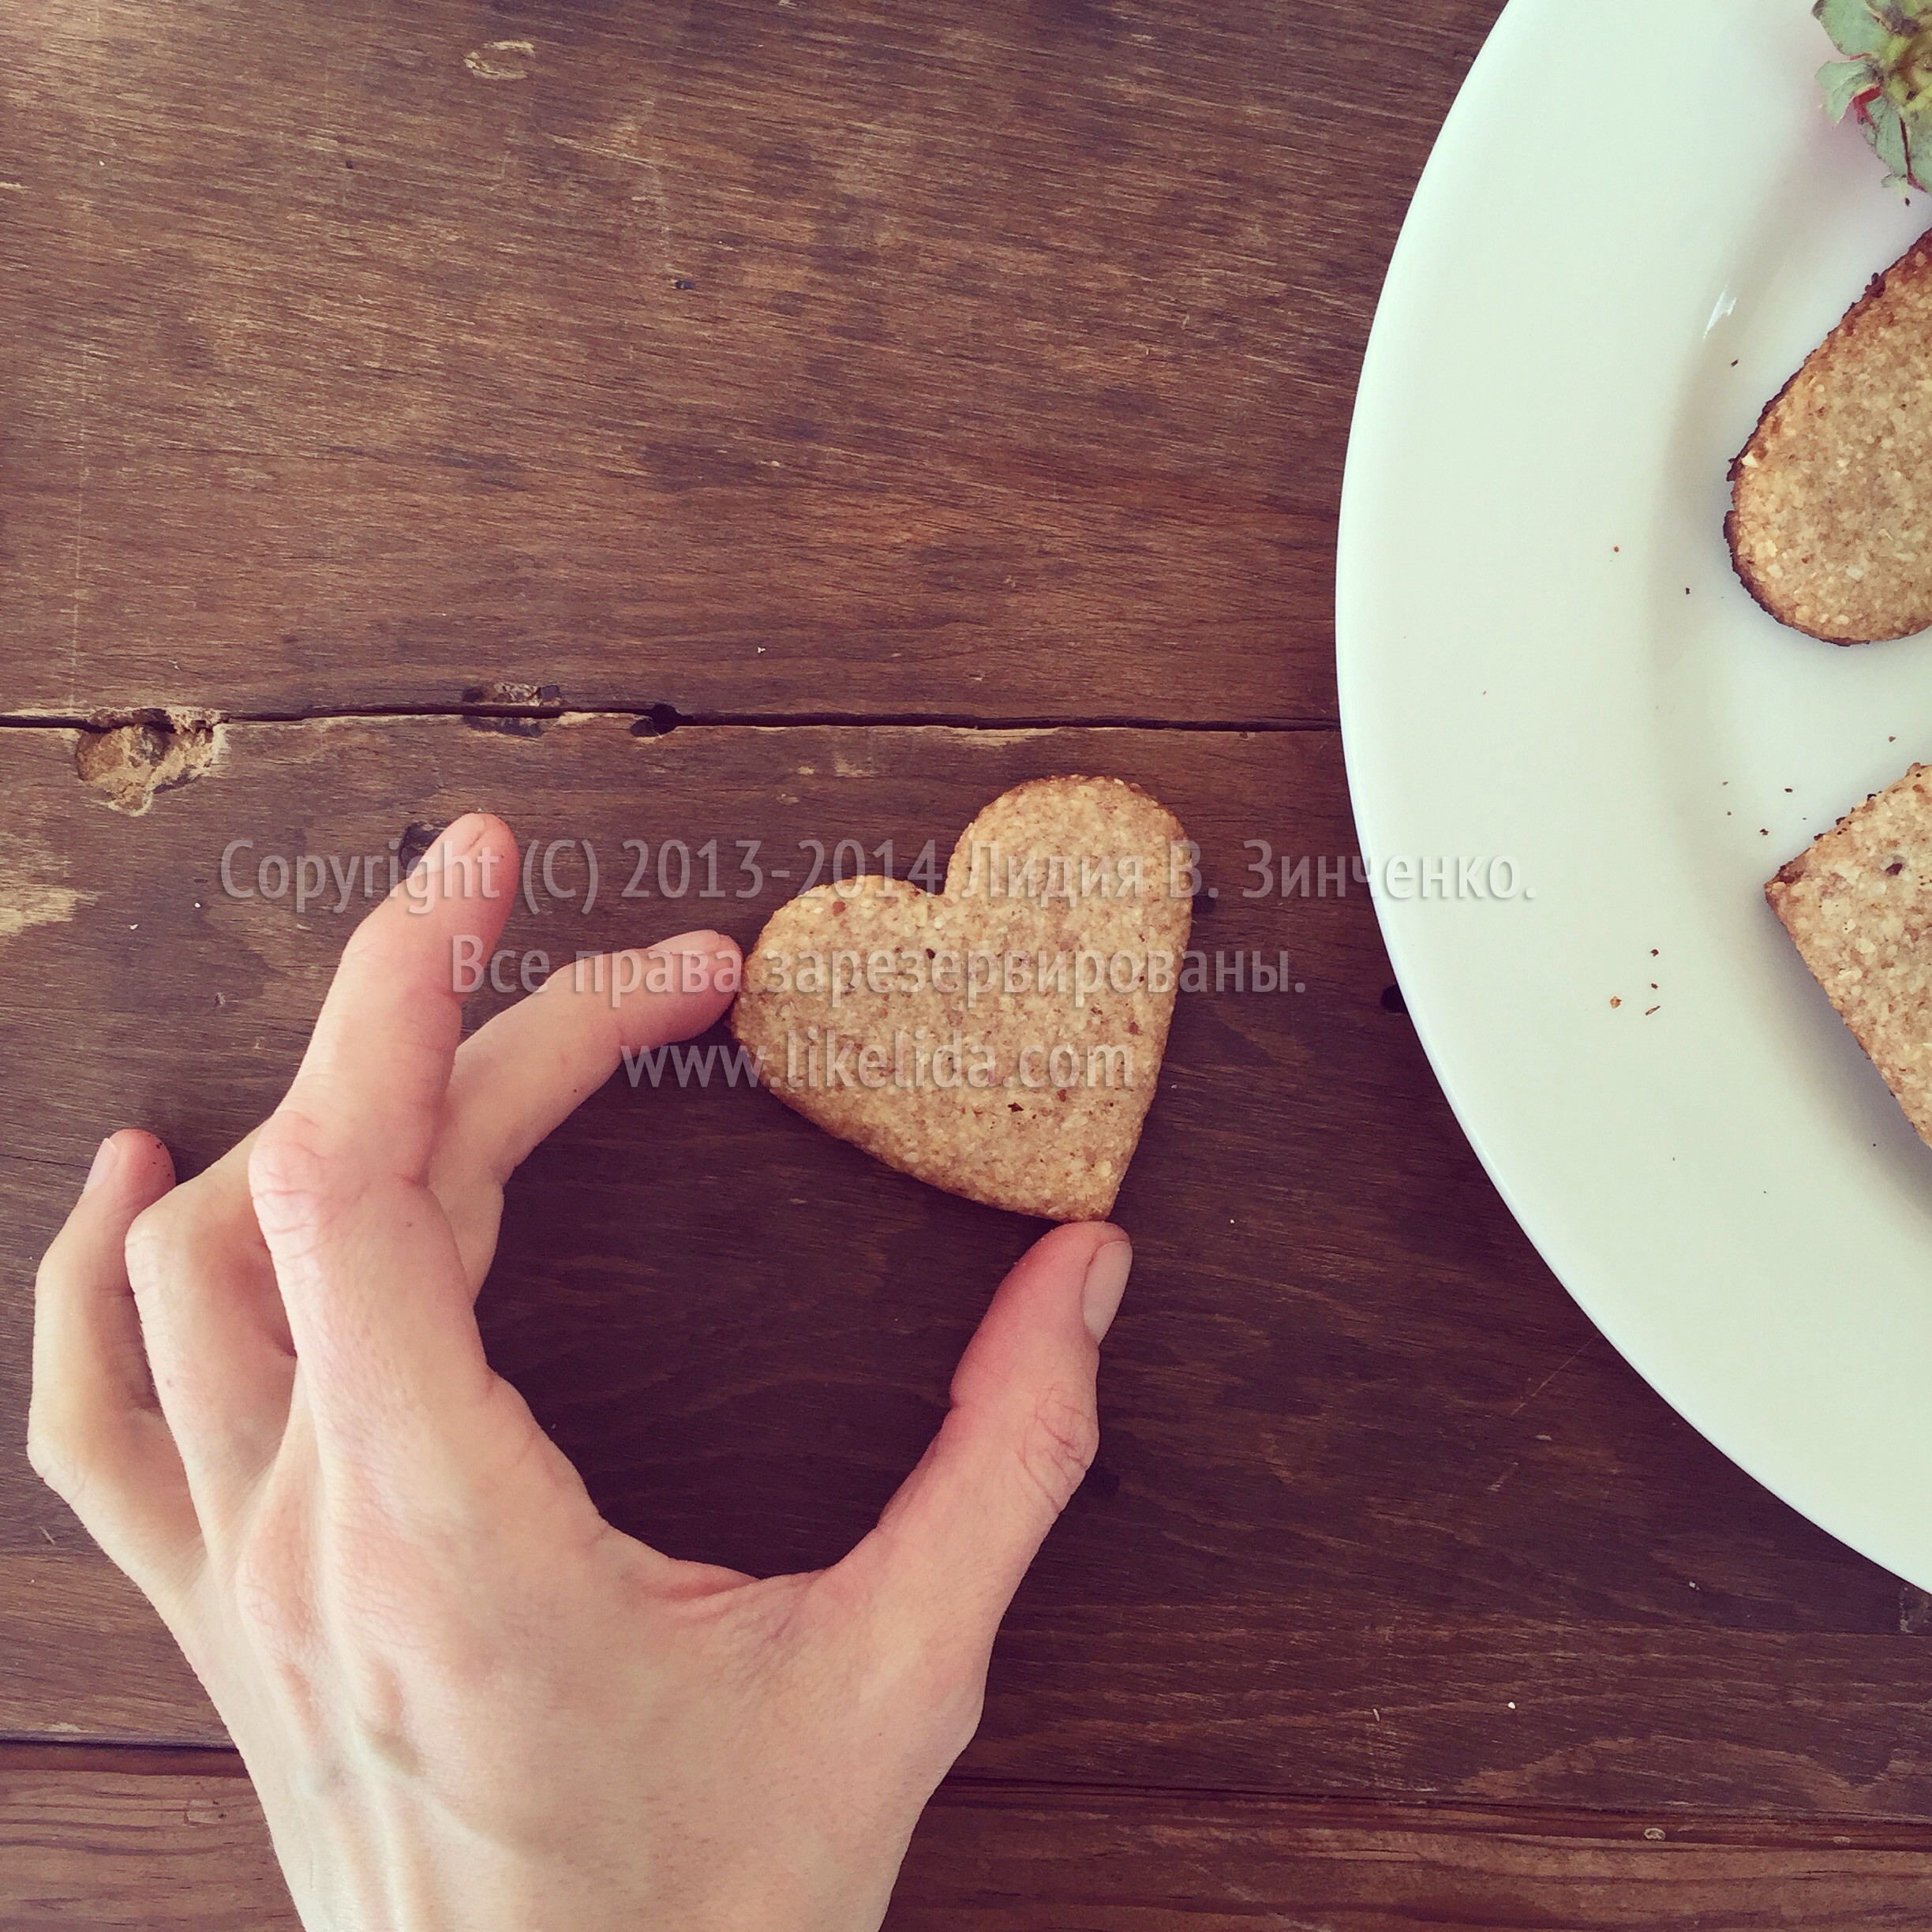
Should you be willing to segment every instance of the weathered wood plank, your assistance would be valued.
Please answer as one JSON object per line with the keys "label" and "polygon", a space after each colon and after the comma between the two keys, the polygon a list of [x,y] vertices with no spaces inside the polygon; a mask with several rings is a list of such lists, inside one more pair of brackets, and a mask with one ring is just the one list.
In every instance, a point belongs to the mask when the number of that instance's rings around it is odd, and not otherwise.
{"label": "weathered wood plank", "polygon": [[1258,1927],[1297,1932],[1747,1932],[1785,1926],[1913,1928],[1932,1924],[1926,1881],[1932,1844],[1922,1830],[1794,1828],[1759,1822],[1478,1810],[1042,1791],[1034,1794],[953,1787],[927,1814],[909,1856],[887,1932],[1256,1932]]}
{"label": "weathered wood plank", "polygon": [[[1245,900],[1245,839],[1331,861],[1353,847],[1331,735],[691,729],[646,739],[598,718],[521,736],[442,720],[232,728],[209,771],[128,818],[77,781],[67,734],[0,732],[6,905],[40,919],[2,941],[0,1099],[32,1133],[0,1166],[9,1239],[0,1304],[0,1731],[192,1741],[218,1735],[185,1672],[21,1458],[29,1260],[63,1213],[96,1136],[118,1119],[147,1120],[192,1163],[210,1157],[268,1106],[292,1067],[350,915],[223,895],[218,863],[229,841],[253,838],[252,856],[379,854],[408,827],[493,803],[530,837],[589,841],[605,856],[605,891],[592,912],[520,911],[507,943],[567,953],[713,921],[749,940],[807,838],[945,845],[983,800],[1022,777],[1073,766],[1136,777],[1180,811],[1221,894],[1197,923],[1208,947],[1288,953],[1303,992],[1184,998],[1161,1097],[1119,1208],[1141,1260],[1104,1372],[1102,1462],[1021,1595],[998,1658],[986,1728],[968,1764],[980,1775],[1447,1799],[1932,1818],[1924,1603],[1778,1506],[1672,1417],[1601,1342],[1533,1257],[1462,1140],[1399,1012],[1365,894]],[[824,1563],[859,1533],[934,1428],[949,1368],[993,1282],[1033,1230],[890,1174],[756,1093],[630,1089],[620,1078],[534,1159],[518,1182],[485,1320],[490,1344],[620,1524],[682,1553],[762,1569]],[[722,900],[623,900],[612,882],[623,839],[716,838],[726,856]],[[760,839],[763,890],[735,898],[736,839]]]}
{"label": "weathered wood plank", "polygon": [[[1320,1927],[1323,1932],[1743,1932],[1788,1926],[1924,1928],[1932,1832],[1836,1819],[1805,1827],[1770,1822],[1390,1806],[954,1784],[944,1788],[917,1832],[886,1926],[893,1932],[1248,1932],[1256,1926]],[[133,1752],[124,1772],[102,1753],[69,1767],[51,1752],[11,1762],[0,1747],[0,1914],[9,1927],[180,1928],[187,1932],[293,1932],[295,1924],[250,1788],[234,1764],[148,1763]]]}
{"label": "weathered wood plank", "polygon": [[[1148,1601],[1133,1589],[1132,1566],[1145,1544],[1129,1523],[1110,1550],[1096,1533],[1092,1500],[1080,1502],[1013,1614],[996,1655],[986,1720],[964,1763],[974,1777],[1140,1784],[1157,1778],[1175,1790],[1322,1791],[1353,1799],[1645,1807],[1659,1814],[1755,1808],[1790,1820],[1837,1816],[1926,1818],[1922,1648],[1917,1639],[1462,1616],[1395,1595],[1374,1569],[1354,1586],[1260,1559],[1244,1574],[1280,1574],[1282,1596],[1227,1603],[1204,1585],[1189,1597]],[[27,1737],[224,1744],[225,1734],[164,1632],[123,1579],[78,1548],[0,1553],[0,1624],[12,1640],[0,1676],[0,1732]],[[776,1455],[735,1485],[711,1477],[710,1491],[755,1524],[811,1503]],[[1088,1573],[1084,1587],[1054,1574],[1072,1556]],[[1109,1456],[1125,1427],[1109,1409]],[[726,1398],[717,1406],[742,1422],[749,1407]],[[706,1542],[661,1538],[680,1553]]]}
{"label": "weathered wood plank", "polygon": [[89,1767],[69,1769],[43,1759],[13,1763],[0,1747],[0,1920],[13,1932],[52,1926],[109,1932],[149,1927],[205,1932],[299,1932],[299,1923],[275,1861],[259,1806],[237,1760],[227,1759],[224,1775],[182,1767],[124,1773],[105,1768],[97,1754]]}
{"label": "weathered wood plank", "polygon": [[8,613],[0,713],[195,704],[242,714],[455,702],[465,690],[505,680],[556,684],[575,703],[748,713],[1276,719],[1331,715],[1331,537],[1353,380],[1387,256],[1436,126],[1499,0],[1421,0],[1405,9],[1393,74],[1356,13],[1284,1],[1181,9],[1144,0],[955,0],[909,12],[863,0],[637,6],[625,0],[290,0],[269,27],[241,0],[170,10],[107,0],[84,9],[19,5],[0,14],[0,605]]}

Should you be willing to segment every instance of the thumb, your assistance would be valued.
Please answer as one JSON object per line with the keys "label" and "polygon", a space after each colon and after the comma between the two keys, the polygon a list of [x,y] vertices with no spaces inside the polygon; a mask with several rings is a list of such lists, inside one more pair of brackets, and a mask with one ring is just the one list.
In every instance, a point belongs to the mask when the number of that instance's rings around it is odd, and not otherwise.
{"label": "thumb", "polygon": [[1002,1615],[1045,1537],[1085,1475],[1099,1446],[1095,1387],[1099,1345],[1120,1304],[1132,1261],[1132,1246],[1120,1230],[1102,1223],[1061,1226],[1035,1244],[1008,1275],[960,1361],[951,1387],[952,1406],[938,1437],[871,1533],[841,1566],[891,1631],[904,1632],[927,1652],[968,1646],[984,1660]]}

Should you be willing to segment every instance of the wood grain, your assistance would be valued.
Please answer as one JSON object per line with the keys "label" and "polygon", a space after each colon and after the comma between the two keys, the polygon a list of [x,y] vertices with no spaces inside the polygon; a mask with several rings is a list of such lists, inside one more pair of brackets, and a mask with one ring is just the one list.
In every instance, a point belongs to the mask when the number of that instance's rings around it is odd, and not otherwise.
{"label": "wood grain", "polygon": [[[1713,1819],[1398,1806],[1039,1788],[987,1788],[957,1780],[944,1788],[919,1826],[887,1922],[887,1932],[1020,1932],[1106,1926],[1109,1932],[1752,1932],[1795,1925],[1904,1930],[1932,1925],[1926,1889],[1932,1831],[1841,1819],[1783,1828]],[[0,1921],[9,1927],[179,1928],[181,1932],[294,1932],[295,1924],[251,1789],[235,1765],[124,1754],[129,1765],[61,1763],[62,1753],[11,1762],[0,1748]]]}
{"label": "wood grain", "polygon": [[1498,0],[1420,0],[1403,9],[1398,83],[1379,80],[1367,21],[1292,0],[1175,9],[1146,0],[956,0],[911,11],[857,0],[638,6],[619,0],[287,0],[268,32],[245,0],[204,0],[162,17],[135,0],[14,6],[0,17],[0,597],[9,616],[0,712],[79,714],[177,703],[238,714],[440,706],[502,680],[558,685],[575,704],[729,713],[1275,720],[1331,716],[1331,548],[1351,389],[1383,266],[1429,140]]}
{"label": "wood grain", "polygon": [[1789,1926],[1922,1928],[1932,1923],[1926,1878],[1932,1842],[1919,1830],[1755,1826],[1743,1832],[1728,1821],[1589,1814],[1197,1798],[1189,1795],[994,1792],[953,1788],[928,1812],[910,1855],[886,1932],[1751,1932]]}
{"label": "wood grain", "polygon": [[[1184,997],[1159,1099],[1118,1210],[1140,1245],[1133,1292],[1107,1351],[1101,1463],[1022,1592],[999,1651],[985,1729],[966,1762],[980,1777],[1406,1798],[1932,1818],[1932,1752],[1919,1600],[1790,1515],[1676,1421],[1593,1335],[1527,1249],[1466,1148],[1398,1011],[1369,904],[1342,862],[1354,846],[1331,734],[687,728],[653,738],[590,717],[522,735],[447,719],[227,727],[212,769],[130,818],[77,778],[71,733],[0,732],[13,904],[72,908],[13,934],[1,997],[12,1103],[37,1120],[36,1147],[0,1168],[11,1226],[0,1328],[0,1617],[32,1639],[0,1662],[0,1728],[15,1734],[196,1741],[220,1735],[178,1661],[21,1459],[29,1256],[58,1221],[98,1133],[130,1117],[160,1129],[189,1166],[211,1158],[268,1107],[291,1069],[353,912],[226,895],[219,862],[234,839],[260,856],[365,854],[476,803],[504,804],[530,838],[586,841],[605,855],[605,888],[588,917],[556,898],[518,912],[504,943],[561,957],[710,921],[750,939],[806,838],[945,848],[981,803],[1021,778],[1073,766],[1135,777],[1176,810],[1203,848],[1202,945],[1291,960],[1290,991]],[[489,1345],[620,1525],[683,1555],[762,1570],[823,1563],[861,1533],[934,1428],[952,1361],[1031,1225],[921,1188],[748,1091],[631,1090],[620,1076],[519,1177],[484,1319]],[[765,883],[754,897],[622,899],[611,861],[626,839],[758,840]],[[1309,897],[1246,898],[1249,837],[1311,859]],[[581,853],[558,856],[559,887],[583,885]]]}
{"label": "wood grain", "polygon": [[276,1865],[259,1806],[245,1777],[187,1769],[68,1768],[43,1762],[13,1765],[0,1751],[0,1922],[11,1932],[84,1926],[92,1932],[163,1927],[191,1932],[299,1932],[299,1923]]}

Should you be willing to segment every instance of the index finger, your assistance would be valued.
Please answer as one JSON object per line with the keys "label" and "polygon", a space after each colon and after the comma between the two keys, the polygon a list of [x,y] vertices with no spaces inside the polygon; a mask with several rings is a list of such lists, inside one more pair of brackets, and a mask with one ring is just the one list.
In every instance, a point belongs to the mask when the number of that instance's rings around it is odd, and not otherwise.
{"label": "index finger", "polygon": [[502,928],[514,878],[514,842],[499,820],[471,814],[447,829],[412,875],[351,936],[290,1092],[255,1136],[247,1159],[252,1205],[274,1267],[318,1439],[326,1452],[377,1473],[417,1467],[440,1446],[447,1466],[459,1466],[494,1395],[455,1239],[425,1177],[442,1121],[462,1013],[454,966],[485,956]]}
{"label": "index finger", "polygon": [[492,815],[472,812],[449,825],[415,868],[357,929],[345,949],[285,1106],[305,1116],[322,1135],[319,1152],[351,1159],[357,1166],[421,1179],[433,1149],[462,1026],[461,968],[488,957],[507,918],[515,877],[516,846],[507,827]]}

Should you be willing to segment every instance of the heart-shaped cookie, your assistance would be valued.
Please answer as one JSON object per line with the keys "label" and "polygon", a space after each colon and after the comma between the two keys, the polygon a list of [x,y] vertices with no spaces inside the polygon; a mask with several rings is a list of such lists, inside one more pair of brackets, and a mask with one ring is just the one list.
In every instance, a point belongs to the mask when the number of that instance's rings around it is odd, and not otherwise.
{"label": "heart-shaped cookie", "polygon": [[814,888],[776,912],[747,960],[732,1026],[774,1095],[822,1127],[921,1180],[987,1204],[1060,1221],[1104,1218],[1110,1210],[1155,1089],[1192,917],[1192,854],[1174,815],[1139,788],[1118,780],[1060,776],[1026,783],[996,799],[968,825],[953,852],[942,893],[878,876]]}

